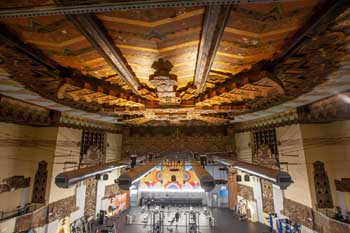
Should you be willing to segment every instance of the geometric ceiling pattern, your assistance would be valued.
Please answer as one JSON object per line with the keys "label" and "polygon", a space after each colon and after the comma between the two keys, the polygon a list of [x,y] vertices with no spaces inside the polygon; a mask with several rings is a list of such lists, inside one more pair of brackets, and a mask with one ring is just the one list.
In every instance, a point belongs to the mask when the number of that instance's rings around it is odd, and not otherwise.
{"label": "geometric ceiling pattern", "polygon": [[[347,56],[345,47],[349,24],[345,23],[348,18],[345,1],[325,1],[319,0],[231,4],[197,5],[192,6],[177,4],[160,9],[150,6],[145,9],[112,10],[119,4],[111,3],[111,10],[98,10],[98,1],[95,8],[83,8],[92,11],[85,13],[69,14],[59,10],[68,6],[79,10],[83,6],[65,1],[37,1],[25,1],[29,17],[15,9],[25,2],[15,1],[9,6],[0,5],[1,41],[5,42],[0,47],[2,61],[0,66],[11,79],[44,98],[71,109],[86,112],[110,121],[132,125],[207,124],[225,124],[252,118],[271,108],[275,109],[305,95],[310,95],[316,86],[323,85]],[[41,16],[30,10],[39,6],[48,12],[46,16]],[[134,3],[129,1],[128,7]]]}

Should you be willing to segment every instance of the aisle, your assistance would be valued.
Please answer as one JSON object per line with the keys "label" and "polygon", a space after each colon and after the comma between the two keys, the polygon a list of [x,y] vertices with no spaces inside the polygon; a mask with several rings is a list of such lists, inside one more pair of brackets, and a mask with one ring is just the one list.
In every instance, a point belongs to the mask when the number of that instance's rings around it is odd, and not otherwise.
{"label": "aisle", "polygon": [[[268,228],[264,225],[259,223],[252,223],[248,221],[239,221],[237,217],[233,216],[233,211],[225,208],[214,208],[210,210],[212,215],[216,220],[215,228],[209,226],[208,218],[204,214],[200,214],[200,233],[260,233],[267,232]],[[149,221],[146,227],[143,221],[148,214],[148,210],[143,213],[141,207],[133,207],[126,211],[118,218],[117,223],[117,233],[140,233],[147,232],[150,230]],[[172,207],[169,212],[167,208],[164,209],[165,217],[165,221],[164,221],[167,226],[164,227],[164,232],[166,233],[170,232],[175,233],[186,233],[186,224],[185,216],[183,212],[190,208],[181,208],[178,210],[182,213],[180,217],[177,228],[175,222],[172,226],[170,222],[169,222],[174,216],[177,209],[178,208]],[[126,215],[131,215],[135,216],[135,220],[134,220],[132,225],[126,225]],[[203,208],[193,208],[199,210],[203,213]]]}

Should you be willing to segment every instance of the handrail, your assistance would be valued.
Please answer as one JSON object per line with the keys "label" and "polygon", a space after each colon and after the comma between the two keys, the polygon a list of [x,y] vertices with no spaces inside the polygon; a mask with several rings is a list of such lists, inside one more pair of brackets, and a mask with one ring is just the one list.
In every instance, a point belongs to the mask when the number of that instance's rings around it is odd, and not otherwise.
{"label": "handrail", "polygon": [[30,213],[31,213],[45,205],[44,203],[29,203],[24,206],[15,210],[7,211],[0,211],[0,221],[16,217]]}

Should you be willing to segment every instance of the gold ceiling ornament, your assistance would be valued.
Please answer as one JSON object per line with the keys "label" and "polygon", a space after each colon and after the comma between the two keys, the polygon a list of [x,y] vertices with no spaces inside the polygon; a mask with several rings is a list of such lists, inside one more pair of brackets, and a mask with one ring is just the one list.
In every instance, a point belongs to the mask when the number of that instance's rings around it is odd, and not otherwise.
{"label": "gold ceiling ornament", "polygon": [[149,82],[155,86],[156,85],[159,104],[165,106],[163,105],[169,106],[178,105],[180,104],[180,100],[181,99],[176,96],[177,82],[177,76],[173,74],[170,74],[171,70],[174,66],[168,60],[164,60],[160,58],[152,64],[152,68],[156,70],[155,71],[154,74],[150,75]]}

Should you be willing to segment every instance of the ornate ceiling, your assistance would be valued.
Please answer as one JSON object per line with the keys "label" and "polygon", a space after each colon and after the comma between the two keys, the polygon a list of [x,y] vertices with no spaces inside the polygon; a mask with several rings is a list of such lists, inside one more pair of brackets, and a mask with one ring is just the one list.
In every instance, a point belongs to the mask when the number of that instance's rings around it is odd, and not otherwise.
{"label": "ornate ceiling", "polygon": [[[226,124],[242,115],[252,113],[290,101],[310,91],[317,85],[325,81],[327,76],[346,55],[344,46],[346,34],[344,27],[334,27],[338,24],[342,24],[347,16],[338,16],[346,9],[347,1],[327,1],[317,0],[278,2],[270,1],[220,5],[220,1],[198,1],[191,6],[180,1],[164,1],[160,8],[156,8],[153,1],[137,1],[145,3],[139,6],[133,1],[110,2],[109,8],[101,8],[102,1],[89,1],[84,5],[78,5],[73,1],[16,0],[9,4],[0,3],[0,21],[2,30],[0,38],[4,43],[0,46],[1,56],[0,67],[8,73],[12,79],[22,84],[28,89],[57,104],[92,113],[129,125],[210,124]],[[134,6],[142,9],[126,9]]]}

